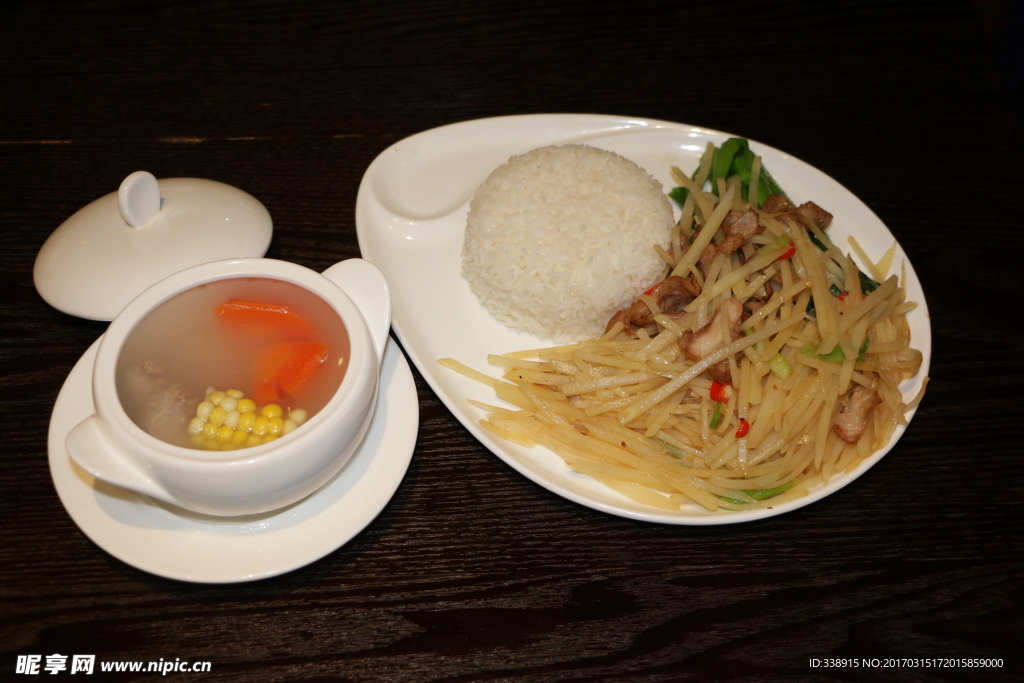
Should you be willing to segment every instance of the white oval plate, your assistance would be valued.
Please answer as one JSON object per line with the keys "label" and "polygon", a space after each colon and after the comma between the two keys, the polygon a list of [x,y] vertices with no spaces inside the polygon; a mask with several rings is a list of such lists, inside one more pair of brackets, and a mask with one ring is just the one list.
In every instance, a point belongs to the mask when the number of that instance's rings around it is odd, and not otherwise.
{"label": "white oval plate", "polygon": [[[448,356],[496,377],[501,374],[486,362],[487,355],[548,346],[552,343],[507,327],[487,313],[460,274],[462,243],[469,200],[490,172],[513,155],[550,144],[585,143],[621,154],[642,166],[668,189],[675,185],[670,176],[671,164],[688,173],[695,169],[708,140],[721,145],[730,135],[722,132],[668,122],[611,116],[550,114],[492,118],[459,123],[416,134],[389,147],[367,168],[357,196],[356,223],[362,256],[382,270],[393,288],[393,326],[404,348],[432,388],[464,426],[491,451],[524,476],[559,495],[596,510],[644,521],[689,525],[726,524],[760,519],[803,507],[846,486],[885,455],[905,431],[899,427],[890,442],[853,472],[840,474],[801,499],[763,509],[744,512],[710,512],[694,503],[672,513],[638,504],[585,475],[572,472],[559,456],[542,447],[526,448],[498,439],[478,425],[484,412],[468,404],[467,398],[500,404],[490,388],[437,365],[437,360]],[[845,250],[848,236],[853,234],[871,259],[879,260],[895,238],[870,209],[836,181],[801,160],[751,140],[751,147],[795,202],[814,201],[836,216],[828,234]],[[891,272],[899,274],[906,267],[908,299],[920,304],[909,316],[914,346],[925,355],[920,374],[900,387],[907,400],[917,394],[928,371],[931,352],[930,324],[923,292],[910,262],[899,248]]]}
{"label": "white oval plate", "polygon": [[411,461],[418,431],[419,409],[415,385],[409,365],[393,340],[388,343],[382,365],[378,402],[365,439],[341,472],[316,493],[289,507],[268,513],[236,518],[221,518],[190,514],[93,478],[70,459],[65,443],[69,430],[94,412],[91,383],[99,339],[77,362],[57,398],[50,424],[48,444],[51,475],[60,500],[76,525],[98,546],[131,566],[162,577],[201,583],[236,583],[266,578],[295,570],[329,554],[356,536],[380,513],[398,488]]}

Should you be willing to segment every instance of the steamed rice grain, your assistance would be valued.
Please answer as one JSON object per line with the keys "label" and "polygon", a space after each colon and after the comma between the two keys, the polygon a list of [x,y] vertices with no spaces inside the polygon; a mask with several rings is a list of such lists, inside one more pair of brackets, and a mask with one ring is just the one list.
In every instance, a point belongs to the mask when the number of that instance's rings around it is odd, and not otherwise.
{"label": "steamed rice grain", "polygon": [[462,273],[488,312],[511,327],[562,343],[602,333],[608,318],[665,275],[666,265],[652,246],[668,247],[673,223],[673,211],[660,183],[632,161],[610,152],[583,145],[542,147],[512,158],[492,173],[475,194],[470,205],[462,257]]}

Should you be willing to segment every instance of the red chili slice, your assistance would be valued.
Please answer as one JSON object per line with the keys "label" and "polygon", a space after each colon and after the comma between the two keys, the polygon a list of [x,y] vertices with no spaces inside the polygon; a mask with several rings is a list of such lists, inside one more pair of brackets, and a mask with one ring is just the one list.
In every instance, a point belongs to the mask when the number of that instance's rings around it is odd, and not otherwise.
{"label": "red chili slice", "polygon": [[713,380],[710,392],[710,396],[715,402],[727,403],[731,392],[731,385],[727,383],[720,383],[716,380]]}
{"label": "red chili slice", "polygon": [[796,250],[795,244],[793,244],[775,259],[776,261],[781,260],[789,259],[795,254]]}

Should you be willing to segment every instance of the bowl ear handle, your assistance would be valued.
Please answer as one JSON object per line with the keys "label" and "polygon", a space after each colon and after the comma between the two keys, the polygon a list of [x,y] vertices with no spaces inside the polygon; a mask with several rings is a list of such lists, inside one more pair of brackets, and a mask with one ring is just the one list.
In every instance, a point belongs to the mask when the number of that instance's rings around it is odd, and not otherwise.
{"label": "bowl ear handle", "polygon": [[182,504],[147,472],[147,468],[135,462],[108,438],[99,417],[94,414],[75,426],[68,435],[66,444],[71,457],[78,465],[98,479],[131,490],[177,505]]}
{"label": "bowl ear handle", "polygon": [[391,300],[389,284],[381,271],[367,260],[356,258],[339,262],[321,273],[341,288],[358,308],[368,327],[379,363],[382,361],[391,323]]}

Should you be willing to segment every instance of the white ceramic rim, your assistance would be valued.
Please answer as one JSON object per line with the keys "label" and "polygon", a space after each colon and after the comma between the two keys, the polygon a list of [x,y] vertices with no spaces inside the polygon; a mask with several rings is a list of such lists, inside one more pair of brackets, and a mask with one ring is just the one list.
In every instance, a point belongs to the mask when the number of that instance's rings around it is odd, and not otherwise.
{"label": "white ceramic rim", "polygon": [[[372,368],[374,383],[378,381],[377,361],[366,324],[358,308],[338,285],[314,270],[290,262],[261,258],[242,258],[210,262],[191,267],[170,276],[148,288],[129,303],[109,326],[99,347],[93,377],[93,395],[98,415],[105,424],[127,437],[134,445],[146,451],[147,456],[182,465],[192,462],[205,468],[210,466],[235,467],[258,458],[263,461],[291,456],[295,449],[289,447],[299,439],[306,439],[348,407],[357,398],[354,392],[363,368]],[[115,378],[116,364],[124,344],[137,325],[150,311],[176,295],[200,285],[212,282],[247,277],[275,279],[297,285],[318,296],[331,307],[344,323],[349,337],[350,353],[348,369],[330,401],[303,425],[303,430],[286,435],[270,443],[234,451],[210,452],[169,444],[145,432],[129,418],[118,397]]]}

